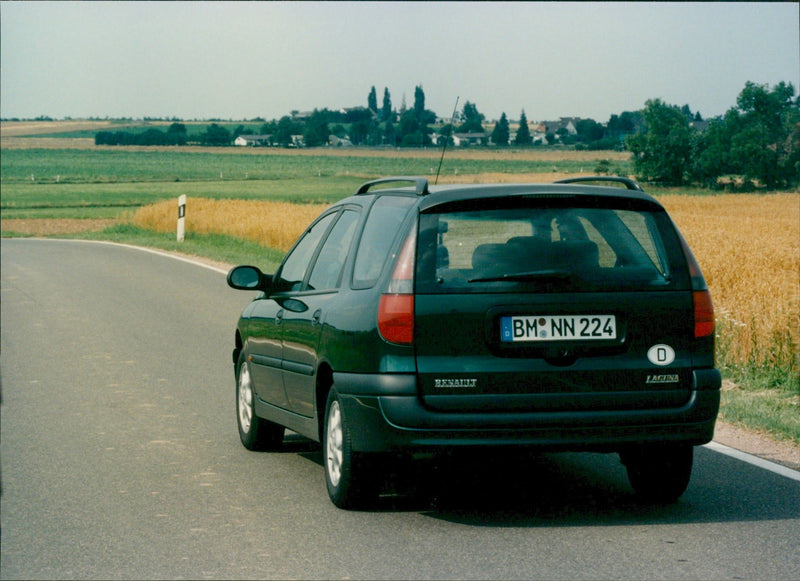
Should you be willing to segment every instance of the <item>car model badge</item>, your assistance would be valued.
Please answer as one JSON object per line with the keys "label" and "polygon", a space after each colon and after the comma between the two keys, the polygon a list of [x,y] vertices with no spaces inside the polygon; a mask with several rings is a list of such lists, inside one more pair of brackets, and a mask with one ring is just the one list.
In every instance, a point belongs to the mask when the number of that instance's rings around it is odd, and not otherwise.
{"label": "car model badge", "polygon": [[663,344],[657,344],[650,348],[647,353],[647,356],[650,362],[656,365],[663,366],[670,365],[675,359],[675,353],[674,349],[667,345]]}
{"label": "car model badge", "polygon": [[646,384],[660,384],[677,383],[681,380],[678,374],[664,374],[662,375],[647,375]]}
{"label": "car model badge", "polygon": [[438,378],[434,380],[434,388],[473,388],[477,386],[478,379],[472,378],[464,379],[448,378]]}

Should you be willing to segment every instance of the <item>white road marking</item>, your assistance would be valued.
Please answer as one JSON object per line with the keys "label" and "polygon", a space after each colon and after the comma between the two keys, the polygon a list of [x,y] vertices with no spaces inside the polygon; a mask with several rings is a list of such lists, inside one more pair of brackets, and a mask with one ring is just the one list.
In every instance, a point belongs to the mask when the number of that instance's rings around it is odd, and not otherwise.
{"label": "white road marking", "polygon": [[787,467],[729,447],[713,441],[703,446],[704,447],[737,459],[796,481],[800,481],[800,472]]}

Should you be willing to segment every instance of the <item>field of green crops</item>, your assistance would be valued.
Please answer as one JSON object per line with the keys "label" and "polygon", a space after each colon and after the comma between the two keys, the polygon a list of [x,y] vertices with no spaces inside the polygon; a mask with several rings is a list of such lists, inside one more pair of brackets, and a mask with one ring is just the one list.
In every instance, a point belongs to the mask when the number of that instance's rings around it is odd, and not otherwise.
{"label": "field of green crops", "polygon": [[[0,165],[2,185],[19,184],[153,182],[246,180],[269,180],[343,176],[430,175],[435,173],[439,159],[428,157],[381,156],[369,155],[301,155],[257,154],[251,149],[231,148],[226,152],[172,149],[155,151],[99,149],[4,149]],[[471,159],[450,157],[445,160],[442,173],[449,175],[496,173],[569,173],[592,172],[595,164],[583,160]],[[614,162],[624,174],[630,173],[630,162]],[[604,157],[599,151],[598,161]]]}

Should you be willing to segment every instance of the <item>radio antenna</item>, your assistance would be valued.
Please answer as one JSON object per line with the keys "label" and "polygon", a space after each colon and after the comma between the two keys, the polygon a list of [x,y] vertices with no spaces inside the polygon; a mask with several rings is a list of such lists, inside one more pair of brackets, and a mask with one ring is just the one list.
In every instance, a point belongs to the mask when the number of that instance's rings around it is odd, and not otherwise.
{"label": "radio antenna", "polygon": [[454,120],[458,105],[459,97],[457,96],[452,116],[451,117],[450,128],[448,134],[445,139],[443,146],[442,152],[435,179],[434,184],[435,186],[438,182],[438,178],[439,176],[448,142],[452,133]]}

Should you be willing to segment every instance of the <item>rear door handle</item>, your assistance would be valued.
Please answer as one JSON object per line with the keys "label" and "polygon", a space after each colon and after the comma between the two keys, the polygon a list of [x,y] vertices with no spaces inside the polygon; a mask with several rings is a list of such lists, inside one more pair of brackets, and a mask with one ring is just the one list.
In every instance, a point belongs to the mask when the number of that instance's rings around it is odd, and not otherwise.
{"label": "rear door handle", "polygon": [[281,309],[276,313],[275,318],[275,323],[276,325],[280,325],[282,321],[284,315],[284,311],[285,310]]}
{"label": "rear door handle", "polygon": [[311,318],[311,322],[312,326],[315,326],[320,324],[321,315],[322,313],[321,309],[317,309],[313,314]]}

